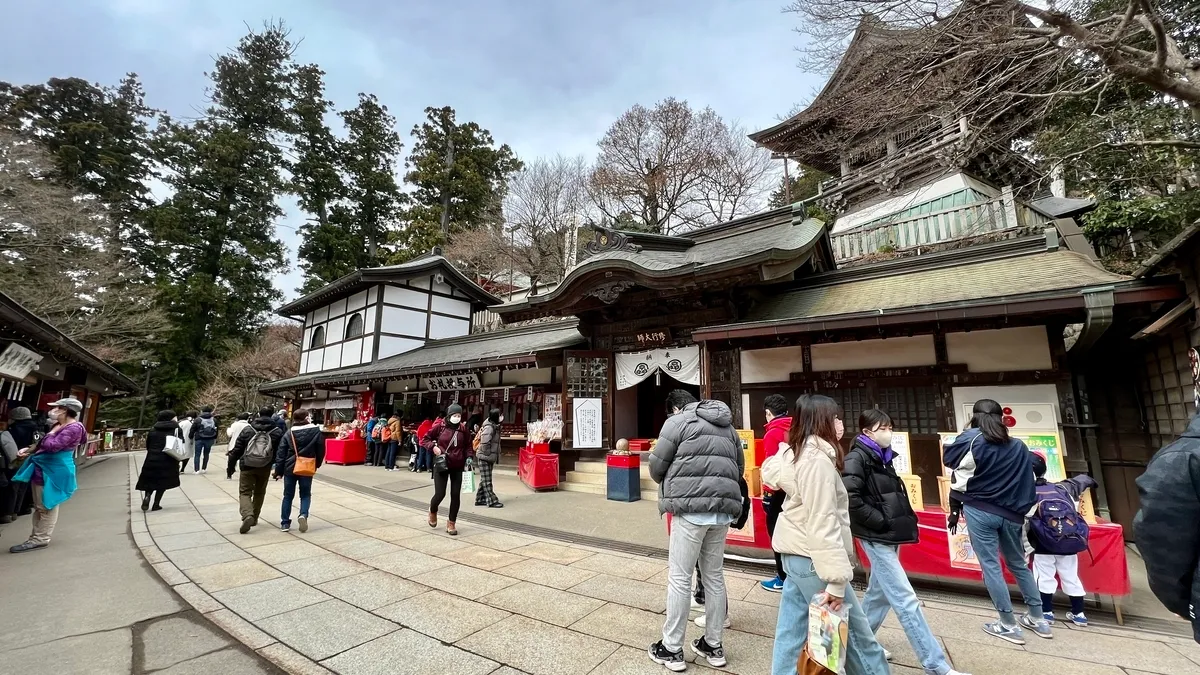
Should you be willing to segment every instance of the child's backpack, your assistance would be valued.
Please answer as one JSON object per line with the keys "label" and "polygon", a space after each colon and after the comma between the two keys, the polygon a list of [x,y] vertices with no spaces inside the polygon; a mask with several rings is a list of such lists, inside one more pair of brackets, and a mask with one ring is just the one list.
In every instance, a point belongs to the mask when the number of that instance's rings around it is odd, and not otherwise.
{"label": "child's backpack", "polygon": [[245,468],[260,468],[268,466],[274,461],[274,454],[272,440],[269,431],[258,430],[247,444],[242,457],[242,463]]}
{"label": "child's backpack", "polygon": [[382,436],[383,430],[387,425],[382,422],[376,422],[373,427],[371,431],[371,435],[372,439],[377,441],[382,440]]}
{"label": "child's backpack", "polygon": [[1089,526],[1079,514],[1073,500],[1054,484],[1037,485],[1038,502],[1033,513],[1029,518],[1030,538],[1036,552],[1053,555],[1074,555],[1088,550]]}
{"label": "child's backpack", "polygon": [[389,424],[386,423],[382,424],[381,440],[385,442],[389,442],[392,440],[393,436],[391,428]]}

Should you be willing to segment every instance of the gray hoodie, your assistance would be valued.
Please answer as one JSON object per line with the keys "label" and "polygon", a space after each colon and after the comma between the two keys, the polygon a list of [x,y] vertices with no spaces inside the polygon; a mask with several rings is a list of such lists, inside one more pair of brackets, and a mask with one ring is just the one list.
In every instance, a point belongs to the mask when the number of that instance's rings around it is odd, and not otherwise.
{"label": "gray hoodie", "polygon": [[659,513],[686,514],[726,514],[736,518],[741,514],[743,502],[739,482],[744,472],[744,459],[740,439],[732,425],[732,414],[727,405],[716,400],[705,400],[687,406],[665,422],[650,458],[650,475],[660,486]]}

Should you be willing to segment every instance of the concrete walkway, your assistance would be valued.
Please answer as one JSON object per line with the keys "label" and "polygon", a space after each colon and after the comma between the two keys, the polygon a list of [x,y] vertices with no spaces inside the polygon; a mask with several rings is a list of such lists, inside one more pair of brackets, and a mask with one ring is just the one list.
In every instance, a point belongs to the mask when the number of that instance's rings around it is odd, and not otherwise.
{"label": "concrete walkway", "polygon": [[0,636],[0,672],[34,675],[127,675],[131,673],[196,674],[213,672],[277,674],[283,672],[218,628],[163,582],[137,549],[130,535],[129,460],[125,456],[95,460],[79,472],[79,490],[62,508],[52,545],[45,549],[15,555],[7,553],[7,548],[24,540],[29,534],[30,516],[3,527],[0,558],[0,607],[5,621]]}
{"label": "concrete walkway", "polygon": [[[665,562],[463,523],[456,539],[427,526],[423,512],[326,483],[316,483],[309,533],[281,533],[276,526],[281,483],[272,483],[261,523],[248,535],[237,534],[236,480],[227,482],[219,470],[203,476],[185,475],[183,490],[169,493],[159,513],[134,512],[134,537],[159,574],[200,612],[291,673],[364,674],[403,673],[488,674],[666,673],[647,659],[644,648],[659,637],[665,604]],[[1187,637],[1100,625],[1083,630],[1059,626],[1054,641],[1033,640],[1023,648],[994,640],[979,629],[991,613],[978,607],[927,600],[925,612],[958,669],[980,675],[1041,671],[1061,675],[1200,675],[1200,648]],[[742,675],[767,674],[779,596],[761,590],[752,576],[729,572],[731,630],[725,636],[730,672]],[[881,632],[881,641],[895,654],[897,675],[919,675],[915,658],[893,617]],[[692,663],[688,672],[717,673]],[[700,628],[689,626],[689,640],[700,635]]]}

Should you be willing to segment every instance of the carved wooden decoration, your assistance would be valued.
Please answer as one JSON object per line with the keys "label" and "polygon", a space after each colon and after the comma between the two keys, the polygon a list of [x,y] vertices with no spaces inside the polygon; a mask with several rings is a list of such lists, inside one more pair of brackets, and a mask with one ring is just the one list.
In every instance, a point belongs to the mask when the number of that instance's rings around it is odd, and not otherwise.
{"label": "carved wooden decoration", "polygon": [[616,230],[593,223],[589,225],[596,233],[596,237],[585,245],[585,252],[591,256],[605,251],[628,251],[636,253],[641,252],[642,248],[632,243],[626,235]]}
{"label": "carved wooden decoration", "polygon": [[619,280],[604,283],[591,290],[588,294],[596,297],[606,304],[613,304],[619,297],[621,293],[634,286],[634,282],[626,280]]}

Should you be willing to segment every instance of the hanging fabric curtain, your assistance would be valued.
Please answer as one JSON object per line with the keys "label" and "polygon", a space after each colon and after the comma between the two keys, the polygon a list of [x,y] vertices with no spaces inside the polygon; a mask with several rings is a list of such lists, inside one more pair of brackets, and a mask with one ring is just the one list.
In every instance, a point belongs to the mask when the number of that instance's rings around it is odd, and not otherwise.
{"label": "hanging fabric curtain", "polygon": [[619,353],[615,355],[616,383],[618,389],[625,389],[636,385],[659,370],[683,384],[700,385],[700,353],[699,346],[693,345],[688,347],[658,349],[634,353]]}

